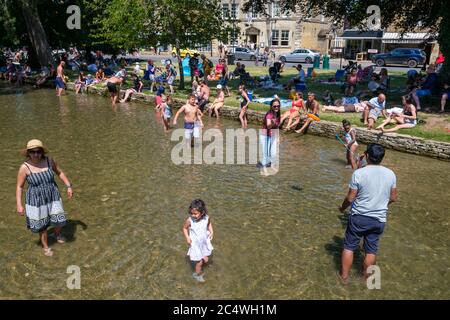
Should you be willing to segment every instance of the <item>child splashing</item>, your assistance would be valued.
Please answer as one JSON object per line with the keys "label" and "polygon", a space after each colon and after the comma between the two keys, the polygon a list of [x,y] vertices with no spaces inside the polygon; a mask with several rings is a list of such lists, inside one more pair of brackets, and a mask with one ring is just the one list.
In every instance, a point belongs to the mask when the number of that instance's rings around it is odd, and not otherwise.
{"label": "child splashing", "polygon": [[202,269],[203,265],[207,263],[212,252],[213,248],[211,244],[211,241],[213,237],[213,228],[204,203],[201,199],[192,200],[189,210],[189,217],[185,222],[183,228],[183,233],[189,246],[188,255],[191,261],[195,263],[195,271],[193,274],[193,278],[199,282],[205,282]]}

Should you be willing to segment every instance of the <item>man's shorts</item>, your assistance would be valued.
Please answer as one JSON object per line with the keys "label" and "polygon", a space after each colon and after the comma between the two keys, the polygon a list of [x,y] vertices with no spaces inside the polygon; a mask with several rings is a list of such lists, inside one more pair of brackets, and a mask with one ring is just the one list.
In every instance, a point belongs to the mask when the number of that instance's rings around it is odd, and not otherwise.
{"label": "man's shorts", "polygon": [[372,254],[376,254],[378,250],[379,239],[383,232],[384,231],[385,223],[379,221],[378,219],[361,215],[350,215],[349,218],[345,234],[344,245],[344,249],[354,251],[359,247],[359,244],[362,238],[364,239],[364,245],[363,245],[365,253]]}
{"label": "man's shorts", "polygon": [[427,89],[419,89],[416,91],[416,95],[419,97],[431,95],[431,90]]}
{"label": "man's shorts", "polygon": [[369,118],[374,119],[372,120],[377,121],[378,118],[381,114],[381,110],[377,108],[371,108],[369,114]]}
{"label": "man's shorts", "polygon": [[192,139],[192,137],[197,138],[195,139],[200,138],[200,127],[198,123],[196,122],[185,122],[184,126],[185,130],[185,139]]}
{"label": "man's shorts", "polygon": [[115,93],[117,92],[117,88],[116,84],[109,82],[107,82],[107,87],[109,92],[111,93]]}
{"label": "man's shorts", "polygon": [[56,87],[61,89],[65,89],[65,84],[62,78],[60,77],[56,77],[55,81]]}

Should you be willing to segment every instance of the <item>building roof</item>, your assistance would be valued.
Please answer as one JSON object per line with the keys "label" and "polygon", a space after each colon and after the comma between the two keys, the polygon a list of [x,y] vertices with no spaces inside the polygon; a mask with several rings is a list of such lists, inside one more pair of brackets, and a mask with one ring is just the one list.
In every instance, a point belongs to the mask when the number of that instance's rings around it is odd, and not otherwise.
{"label": "building roof", "polygon": [[400,33],[388,32],[390,33],[384,33],[382,40],[383,43],[422,43],[428,40],[432,40],[431,35],[427,33],[404,33],[403,35]]}
{"label": "building roof", "polygon": [[381,39],[383,36],[383,31],[370,31],[350,30],[345,30],[341,37],[345,39]]}

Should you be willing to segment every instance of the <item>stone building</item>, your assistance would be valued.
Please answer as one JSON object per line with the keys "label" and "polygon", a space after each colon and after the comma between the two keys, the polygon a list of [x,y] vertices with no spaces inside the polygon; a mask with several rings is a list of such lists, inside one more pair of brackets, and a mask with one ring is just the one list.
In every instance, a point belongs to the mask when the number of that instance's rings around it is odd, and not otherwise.
{"label": "stone building", "polygon": [[[330,23],[325,18],[320,16],[302,21],[299,14],[293,13],[282,13],[280,6],[279,1],[273,1],[267,8],[267,14],[252,12],[244,12],[242,11],[245,0],[222,0],[222,11],[223,17],[230,17],[235,20],[234,28],[240,32],[236,32],[236,40],[234,45],[244,46],[247,45],[251,47],[258,46],[262,48],[268,47],[277,53],[288,52],[296,48],[306,48],[319,50],[323,53],[327,53],[331,45]],[[213,41],[212,46],[212,52],[216,55],[218,49],[219,41]],[[233,46],[231,39],[227,45]],[[211,47],[205,50],[210,51]]]}

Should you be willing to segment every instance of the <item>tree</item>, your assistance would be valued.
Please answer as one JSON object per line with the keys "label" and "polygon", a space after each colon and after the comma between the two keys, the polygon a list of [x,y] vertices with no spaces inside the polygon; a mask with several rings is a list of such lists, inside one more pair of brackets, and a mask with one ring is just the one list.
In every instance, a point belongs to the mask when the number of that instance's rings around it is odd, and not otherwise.
{"label": "tree", "polygon": [[[447,7],[448,3],[442,0],[398,0],[394,1],[388,0],[343,0],[339,1],[333,0],[280,0],[280,5],[283,11],[288,11],[302,13],[305,18],[316,16],[322,14],[341,27],[346,19],[352,25],[357,25],[363,28],[368,28],[363,24],[364,16],[368,18],[367,9],[370,5],[378,5],[381,10],[381,22],[383,29],[392,26],[397,27],[403,32],[414,31],[417,27],[420,20],[422,29],[428,29],[431,34],[435,36],[440,44],[441,50],[446,58],[450,60],[450,14]],[[244,6],[244,10],[248,10],[253,7],[253,9],[259,12],[264,12],[271,0],[248,0]],[[448,62],[445,67],[447,74],[450,70]]]}
{"label": "tree", "polygon": [[23,15],[27,29],[30,41],[34,49],[38,59],[39,63],[43,66],[48,64],[52,62],[52,56],[50,47],[47,40],[47,37],[41,22],[40,19],[37,7],[37,0],[19,0],[18,3],[22,10]]}
{"label": "tree", "polygon": [[[180,72],[180,89],[184,89],[184,77],[180,52],[180,48],[193,48],[209,43],[214,39],[223,40],[227,38],[230,28],[222,18],[220,0],[111,0],[107,4],[103,15],[94,19],[94,23],[103,38],[96,43],[109,42],[126,49],[144,46],[170,45],[176,48],[178,55],[178,64]],[[95,6],[100,0],[95,0],[91,2]],[[126,6],[127,10],[123,10]]]}

